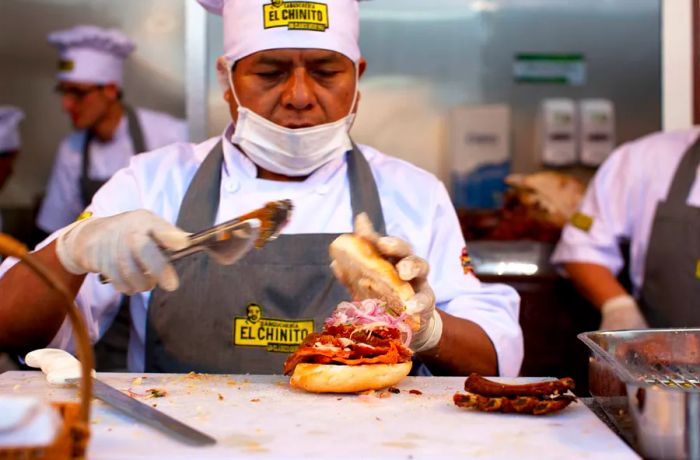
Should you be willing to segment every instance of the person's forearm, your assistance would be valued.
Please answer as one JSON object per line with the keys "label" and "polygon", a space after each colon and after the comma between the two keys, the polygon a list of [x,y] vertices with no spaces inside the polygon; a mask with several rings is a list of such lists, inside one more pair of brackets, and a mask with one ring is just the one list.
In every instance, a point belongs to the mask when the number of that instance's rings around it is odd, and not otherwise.
{"label": "person's forearm", "polygon": [[582,295],[592,303],[598,310],[608,300],[614,297],[625,294],[626,292],[613,273],[606,267],[598,264],[586,263],[565,263],[564,267],[573,283]]}
{"label": "person's forearm", "polygon": [[[22,261],[10,269],[0,280],[0,341],[0,349],[22,352],[27,350],[46,346],[56,334],[65,317],[62,297],[53,290],[26,265]],[[65,285],[75,297],[85,276],[76,276],[66,271],[58,260],[55,250],[55,241],[43,249],[31,255],[51,270]]]}
{"label": "person's forearm", "polygon": [[419,358],[426,364],[433,374],[440,375],[468,375],[473,372],[483,375],[498,375],[497,353],[490,339],[483,329],[474,322],[447,314],[439,310],[443,323],[443,332],[437,346],[431,350],[418,354]]}

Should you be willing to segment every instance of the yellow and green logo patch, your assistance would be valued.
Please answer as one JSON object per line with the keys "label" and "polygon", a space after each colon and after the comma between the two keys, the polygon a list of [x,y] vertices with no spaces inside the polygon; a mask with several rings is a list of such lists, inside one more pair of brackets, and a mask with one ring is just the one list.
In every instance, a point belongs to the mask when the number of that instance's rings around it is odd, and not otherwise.
{"label": "yellow and green logo patch", "polygon": [[314,320],[293,320],[265,318],[261,306],[255,303],[251,303],[247,306],[246,317],[235,317],[233,325],[233,345],[242,346],[264,347],[269,352],[275,352],[290,353],[296,350],[309,333],[314,332]]}
{"label": "yellow and green logo patch", "polygon": [[329,27],[328,8],[327,4],[314,2],[272,0],[272,3],[263,5],[264,29],[281,27],[285,27],[289,30],[306,30],[323,32]]}
{"label": "yellow and green logo patch", "polygon": [[462,267],[464,274],[474,274],[472,262],[466,246],[461,251],[460,259],[460,263]]}
{"label": "yellow and green logo patch", "polygon": [[58,70],[61,72],[68,72],[74,70],[75,66],[74,61],[70,60],[59,60],[58,63]]}
{"label": "yellow and green logo patch", "polygon": [[93,214],[92,212],[88,211],[84,211],[77,217],[76,222],[79,221],[86,219],[92,216]]}
{"label": "yellow and green logo patch", "polygon": [[575,227],[585,232],[588,232],[592,226],[593,222],[593,218],[587,215],[580,212],[576,212],[571,218],[570,223]]}

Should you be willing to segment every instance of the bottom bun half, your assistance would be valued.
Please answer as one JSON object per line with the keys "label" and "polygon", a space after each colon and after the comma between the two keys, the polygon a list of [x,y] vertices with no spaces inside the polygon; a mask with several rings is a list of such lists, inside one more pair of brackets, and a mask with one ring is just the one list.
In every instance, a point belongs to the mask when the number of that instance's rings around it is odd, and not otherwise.
{"label": "bottom bun half", "polygon": [[322,393],[350,393],[371,390],[376,390],[395,385],[408,375],[413,363],[409,361],[404,363],[391,364],[340,365],[304,363],[297,364],[289,383],[295,387],[311,392]]}

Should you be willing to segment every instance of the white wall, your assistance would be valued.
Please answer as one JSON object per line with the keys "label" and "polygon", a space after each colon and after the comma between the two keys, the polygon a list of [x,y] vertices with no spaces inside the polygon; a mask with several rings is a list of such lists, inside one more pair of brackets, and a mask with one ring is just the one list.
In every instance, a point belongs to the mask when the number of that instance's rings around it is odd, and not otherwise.
{"label": "white wall", "polygon": [[664,130],[684,129],[692,126],[693,97],[692,78],[692,2],[700,0],[663,0],[662,11],[662,121]]}

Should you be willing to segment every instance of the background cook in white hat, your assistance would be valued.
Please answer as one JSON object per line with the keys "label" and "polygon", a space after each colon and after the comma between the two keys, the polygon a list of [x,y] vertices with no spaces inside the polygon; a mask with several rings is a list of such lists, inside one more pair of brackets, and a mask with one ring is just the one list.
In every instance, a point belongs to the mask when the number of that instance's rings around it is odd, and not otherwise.
{"label": "background cook in white hat", "polygon": [[50,233],[71,223],[90,202],[95,191],[118,170],[128,165],[132,155],[187,139],[185,122],[166,114],[139,108],[132,110],[122,101],[125,59],[135,50],[135,44],[119,30],[85,25],[51,33],[47,40],[58,49],[59,55],[56,91],[61,95],[62,108],[70,118],[74,129],[59,145],[51,175],[37,220],[37,227]]}
{"label": "background cook in white hat", "polygon": [[[21,143],[19,129],[19,124],[24,118],[24,112],[18,108],[11,106],[0,106],[0,192],[9,178],[12,174],[15,161],[21,149]],[[0,213],[0,233],[2,230],[2,216]]]}
{"label": "background cook in white hat", "polygon": [[[48,37],[49,43],[56,47],[59,53],[56,91],[60,94],[63,111],[70,117],[74,130],[60,143],[37,220],[37,227],[49,234],[71,223],[90,203],[95,193],[116,171],[127,166],[134,155],[187,139],[186,122],[164,113],[129,106],[122,101],[125,59],[135,50],[135,44],[119,30],[83,25],[51,33]],[[125,366],[126,343],[128,330],[125,306],[117,322],[122,324],[112,330],[124,332],[119,339],[110,334],[104,343],[109,343],[104,348],[111,350],[123,349],[122,356],[103,356],[103,346],[96,349],[101,370],[123,370]]]}
{"label": "background cook in white hat", "polygon": [[[601,329],[608,330],[700,326],[700,237],[700,129],[693,129],[655,133],[621,145],[600,167],[591,181],[577,213],[565,227],[551,260],[562,267],[580,291],[602,313]],[[629,243],[629,259],[628,274],[631,286],[623,286],[617,279],[625,264],[621,243]]]}
{"label": "background cook in white hat", "polygon": [[[118,172],[97,195],[89,209],[95,215],[61,232],[56,242],[36,253],[48,260],[58,257],[67,281],[77,287],[84,279],[69,273],[104,272],[120,285],[100,285],[94,273],[86,276],[77,299],[91,326],[93,336],[99,336],[119,300],[116,288],[132,294],[133,325],[129,369],[142,370],[150,354],[145,329],[158,311],[178,331],[184,326],[190,333],[171,332],[167,340],[176,350],[195,354],[191,366],[231,351],[230,319],[221,319],[225,307],[246,308],[235,301],[216,302],[207,300],[221,292],[261,286],[285,296],[281,289],[311,289],[278,277],[250,277],[244,272],[221,288],[204,276],[199,285],[191,281],[201,272],[191,269],[179,279],[175,269],[160,258],[152,233],[160,243],[176,249],[187,235],[174,225],[192,206],[185,196],[211,181],[218,200],[198,200],[197,208],[209,208],[214,202],[213,223],[222,222],[275,199],[290,198],[295,206],[293,217],[280,238],[266,247],[273,251],[290,251],[287,243],[353,231],[352,186],[348,172],[350,164],[366,164],[368,183],[375,187],[387,234],[396,237],[379,240],[366,222],[356,229],[383,250],[404,257],[398,271],[414,284],[419,293],[410,306],[423,317],[423,326],[411,345],[438,372],[517,375],[523,355],[522,333],[518,324],[519,301],[516,292],[508,286],[481,284],[461,258],[465,245],[454,208],[444,186],[432,174],[364,145],[349,153],[349,129],[357,100],[357,77],[365,66],[358,49],[358,6],[355,0],[288,2],[273,0],[232,0],[225,2],[201,1],[224,18],[226,56],[217,63],[233,122],[221,135],[197,145],[178,144],[134,159],[128,168]],[[49,326],[58,328],[55,319],[45,321],[43,335],[33,329],[19,330],[14,321],[15,334],[4,334],[0,324],[0,346],[21,346],[2,342],[1,338],[42,337],[48,342]],[[9,289],[25,280],[21,266],[6,264],[1,267],[0,289]],[[36,312],[43,306],[37,286],[20,306],[0,303],[0,308],[22,315],[29,308]],[[68,348],[72,346],[70,327],[62,326],[51,345]],[[206,346],[188,347],[177,344],[178,336],[189,343],[192,337],[210,341]],[[213,164],[216,175],[202,182],[199,175]],[[306,265],[331,277],[326,258],[322,265]],[[327,245],[303,248],[327,254]],[[300,270],[290,267],[285,276],[295,277]],[[165,312],[155,296],[170,302]],[[272,360],[273,351],[262,350],[266,359]],[[210,324],[206,333],[191,332]],[[221,274],[238,268],[234,266],[221,269]],[[269,305],[263,302],[263,316]],[[304,294],[315,299],[316,292]]]}

